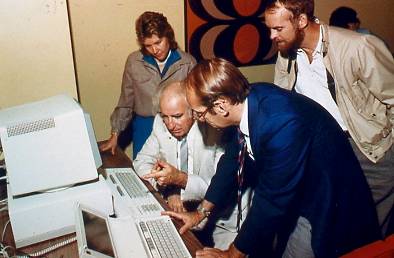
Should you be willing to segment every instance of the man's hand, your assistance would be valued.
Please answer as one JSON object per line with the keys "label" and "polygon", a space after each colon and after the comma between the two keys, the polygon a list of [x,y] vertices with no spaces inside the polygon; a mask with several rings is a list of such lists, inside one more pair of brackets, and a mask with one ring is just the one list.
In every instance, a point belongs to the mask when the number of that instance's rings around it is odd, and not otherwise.
{"label": "man's hand", "polygon": [[176,212],[185,212],[186,210],[183,205],[183,203],[179,194],[175,194],[168,196],[167,200],[168,204],[171,209],[172,210]]}
{"label": "man's hand", "polygon": [[213,248],[205,248],[196,252],[196,258],[243,258],[247,256],[241,252],[232,244],[231,244],[228,250],[223,251],[219,249]]}
{"label": "man's hand", "polygon": [[151,171],[152,172],[141,177],[146,180],[152,178],[156,180],[158,185],[163,186],[174,185],[182,187],[183,189],[186,187],[187,181],[187,174],[177,169],[176,168],[165,161],[161,160],[158,160]]}
{"label": "man's hand", "polygon": [[191,228],[197,225],[204,219],[204,215],[203,215],[199,212],[179,212],[179,213],[171,211],[164,211],[160,213],[163,215],[167,215],[180,220],[183,221],[184,225],[180,228],[179,233],[182,234],[184,233]]}
{"label": "man's hand", "polygon": [[111,150],[111,154],[114,155],[115,155],[115,151],[117,147],[118,137],[118,133],[112,133],[110,138],[103,143],[99,146],[100,151],[103,152],[109,150]]}

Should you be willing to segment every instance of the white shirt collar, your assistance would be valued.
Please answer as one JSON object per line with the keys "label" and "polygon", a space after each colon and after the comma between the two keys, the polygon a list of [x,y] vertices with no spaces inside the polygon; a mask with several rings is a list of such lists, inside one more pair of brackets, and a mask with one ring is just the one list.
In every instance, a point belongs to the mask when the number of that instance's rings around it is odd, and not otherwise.
{"label": "white shirt collar", "polygon": [[168,59],[171,54],[171,50],[170,49],[165,60],[163,61],[159,61],[158,59],[154,58],[156,62],[158,65],[159,66],[163,66],[163,68],[166,63]]}
{"label": "white shirt collar", "polygon": [[248,117],[248,99],[246,98],[245,100],[243,109],[240,123],[239,127],[241,132],[246,136],[249,137]]}
{"label": "white shirt collar", "polygon": [[254,155],[251,146],[249,129],[248,120],[248,99],[246,98],[244,102],[244,105],[242,113],[241,120],[239,126],[240,131],[244,134],[245,142],[246,140],[247,150],[248,154],[251,159],[254,160]]}

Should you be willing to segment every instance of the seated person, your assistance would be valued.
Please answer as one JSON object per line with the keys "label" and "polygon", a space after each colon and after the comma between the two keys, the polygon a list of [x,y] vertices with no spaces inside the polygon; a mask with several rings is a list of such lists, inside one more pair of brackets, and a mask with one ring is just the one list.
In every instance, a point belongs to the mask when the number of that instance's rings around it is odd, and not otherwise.
{"label": "seated person", "polygon": [[[177,82],[166,85],[159,93],[159,104],[160,112],[155,118],[152,132],[133,162],[136,172],[144,179],[149,181],[166,198],[171,209],[175,211],[185,211],[184,201],[201,201],[215,172],[217,162],[223,153],[222,142],[222,133],[206,124],[199,123],[193,119],[193,114],[186,100],[184,86]],[[213,240],[216,248],[227,248],[236,235],[236,222],[238,212],[235,203],[223,209],[227,211],[223,218],[210,224],[218,224],[214,227]],[[246,217],[247,203],[245,199],[243,209],[244,217]],[[248,197],[249,192],[245,192],[244,199]]]}

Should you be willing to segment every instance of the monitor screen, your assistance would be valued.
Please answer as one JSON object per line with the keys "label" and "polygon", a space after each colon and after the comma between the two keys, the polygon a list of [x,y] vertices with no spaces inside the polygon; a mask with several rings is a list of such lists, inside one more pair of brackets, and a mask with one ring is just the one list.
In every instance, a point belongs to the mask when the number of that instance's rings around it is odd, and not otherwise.
{"label": "monitor screen", "polygon": [[77,101],[67,95],[58,95],[43,100],[5,109],[0,110],[0,137],[4,155],[10,190],[14,197],[42,191],[52,190],[94,180],[98,178],[97,168],[102,164],[89,114],[85,113]]}

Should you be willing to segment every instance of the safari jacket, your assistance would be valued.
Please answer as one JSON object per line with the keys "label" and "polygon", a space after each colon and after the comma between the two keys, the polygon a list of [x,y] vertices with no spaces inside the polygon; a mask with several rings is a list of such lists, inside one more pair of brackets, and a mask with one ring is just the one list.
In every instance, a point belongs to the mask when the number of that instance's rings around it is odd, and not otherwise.
{"label": "safari jacket", "polygon": [[130,54],[127,59],[124,70],[121,89],[121,93],[117,104],[111,116],[111,121],[112,131],[117,132],[123,131],[131,120],[134,113],[143,116],[154,116],[157,112],[157,103],[155,103],[154,97],[160,87],[171,82],[184,80],[187,74],[194,66],[196,62],[192,56],[178,49],[172,51],[162,72],[161,73],[153,57],[143,55],[140,51],[136,51]]}
{"label": "safari jacket", "polygon": [[[366,35],[335,27],[329,27],[323,23],[323,49],[324,63],[327,70],[332,76],[335,84],[336,101],[343,120],[351,136],[361,151],[373,162],[377,162],[391,146],[393,142],[394,104],[394,61],[392,55],[382,41],[373,35]],[[275,69],[275,77],[274,82],[281,87],[292,90],[297,79],[297,69],[296,58],[286,57],[279,54]]]}

